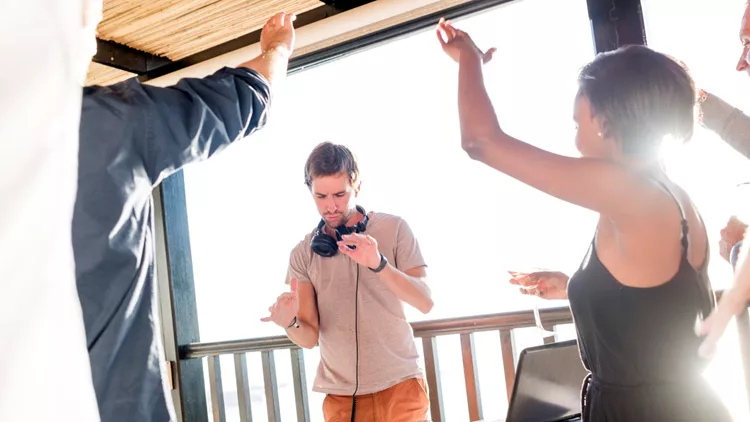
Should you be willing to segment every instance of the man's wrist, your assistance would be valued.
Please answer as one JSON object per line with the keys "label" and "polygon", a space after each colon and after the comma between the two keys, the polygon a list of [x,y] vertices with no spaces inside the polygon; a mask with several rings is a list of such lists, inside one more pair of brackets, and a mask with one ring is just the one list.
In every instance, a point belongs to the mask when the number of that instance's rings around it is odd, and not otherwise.
{"label": "man's wrist", "polygon": [[295,316],[285,329],[298,328],[299,328],[299,321],[297,317],[298,316]]}
{"label": "man's wrist", "polygon": [[266,58],[272,55],[277,55],[287,59],[291,56],[291,50],[285,44],[281,43],[272,43],[263,50],[261,57]]}
{"label": "man's wrist", "polygon": [[379,253],[380,259],[379,263],[374,267],[369,267],[370,270],[376,273],[380,272],[387,266],[388,262],[387,258],[381,253]]}

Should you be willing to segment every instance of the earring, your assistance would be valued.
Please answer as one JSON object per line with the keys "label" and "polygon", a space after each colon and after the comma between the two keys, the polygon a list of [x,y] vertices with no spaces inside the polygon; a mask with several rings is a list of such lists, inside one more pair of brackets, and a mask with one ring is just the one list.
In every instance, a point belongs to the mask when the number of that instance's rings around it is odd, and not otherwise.
{"label": "earring", "polygon": [[598,132],[597,135],[601,138],[602,137],[602,133],[600,132]]}

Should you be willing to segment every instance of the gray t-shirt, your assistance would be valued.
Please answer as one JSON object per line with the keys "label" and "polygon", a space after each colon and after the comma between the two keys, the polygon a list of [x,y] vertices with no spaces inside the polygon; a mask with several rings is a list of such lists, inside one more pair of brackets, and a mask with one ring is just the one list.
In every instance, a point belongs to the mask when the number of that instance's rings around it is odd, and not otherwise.
{"label": "gray t-shirt", "polygon": [[[359,266],[347,256],[340,253],[327,259],[312,252],[310,245],[313,230],[292,250],[286,283],[295,277],[299,283],[311,282],[316,293],[319,318],[319,342],[321,358],[312,391],[337,395],[353,395],[355,387],[355,310],[354,303],[357,272],[359,272],[358,312],[359,366],[359,384],[357,396],[382,391],[406,379],[423,376],[412,329],[405,317],[403,302],[380,279],[378,275],[365,267]],[[376,239],[380,251],[394,267],[402,271],[426,265],[418,243],[406,221],[399,217],[383,213],[372,213],[365,233]]]}

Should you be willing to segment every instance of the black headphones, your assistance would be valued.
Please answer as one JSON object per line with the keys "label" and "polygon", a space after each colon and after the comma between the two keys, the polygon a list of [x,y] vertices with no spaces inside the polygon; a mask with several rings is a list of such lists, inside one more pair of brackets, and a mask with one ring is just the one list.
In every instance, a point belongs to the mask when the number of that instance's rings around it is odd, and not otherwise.
{"label": "black headphones", "polygon": [[324,257],[330,257],[335,256],[338,252],[339,247],[337,242],[342,240],[341,236],[353,233],[365,233],[368,222],[368,217],[366,211],[362,207],[357,205],[355,209],[365,217],[355,225],[347,227],[344,223],[335,229],[336,235],[336,239],[323,231],[325,224],[324,218],[319,223],[315,233],[311,240],[311,248],[315,253]]}

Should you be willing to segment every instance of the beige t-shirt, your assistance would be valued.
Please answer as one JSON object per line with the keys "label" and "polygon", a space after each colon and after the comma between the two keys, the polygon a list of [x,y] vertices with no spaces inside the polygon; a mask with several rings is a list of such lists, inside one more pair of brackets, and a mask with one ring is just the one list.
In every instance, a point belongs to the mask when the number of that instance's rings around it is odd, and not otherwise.
{"label": "beige t-shirt", "polygon": [[[314,253],[309,245],[314,231],[308,235],[292,250],[286,283],[295,277],[299,283],[311,282],[316,292],[319,317],[319,344],[321,357],[312,391],[337,395],[353,395],[355,387],[355,289],[357,278],[357,264],[344,254],[339,253],[333,257],[325,258]],[[359,363],[359,384],[357,395],[370,394],[384,390],[406,379],[423,376],[412,328],[405,318],[403,302],[380,280],[378,274],[363,266],[359,266],[358,317]],[[377,240],[379,249],[392,265],[402,271],[425,265],[418,243],[407,223],[400,217],[382,213],[372,213],[365,233]]]}

